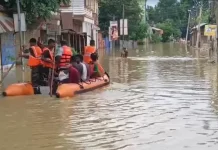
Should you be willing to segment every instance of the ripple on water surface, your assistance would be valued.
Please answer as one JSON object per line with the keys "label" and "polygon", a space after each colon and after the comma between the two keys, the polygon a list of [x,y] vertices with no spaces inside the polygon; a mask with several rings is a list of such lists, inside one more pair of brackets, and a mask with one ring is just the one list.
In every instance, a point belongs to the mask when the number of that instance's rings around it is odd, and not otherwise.
{"label": "ripple on water surface", "polygon": [[[215,108],[213,104],[218,103],[212,100],[213,91],[211,81],[203,75],[206,71],[201,62],[195,59],[183,57],[179,58],[147,58],[137,58],[131,57],[124,63],[128,63],[129,67],[126,74],[125,70],[116,72],[109,69],[112,80],[119,76],[128,78],[125,83],[113,81],[110,86],[77,96],[72,100],[66,100],[60,101],[53,98],[47,98],[44,96],[36,98],[31,97],[15,99],[11,99],[0,101],[0,132],[2,136],[0,144],[0,149],[9,150],[13,149],[20,150],[46,150],[59,149],[70,150],[75,149],[82,150],[86,149],[95,150],[117,150],[121,149],[130,150],[176,150],[217,150],[218,136],[218,121]],[[118,63],[122,63],[123,60],[112,58]],[[137,67],[131,68],[133,66]]]}

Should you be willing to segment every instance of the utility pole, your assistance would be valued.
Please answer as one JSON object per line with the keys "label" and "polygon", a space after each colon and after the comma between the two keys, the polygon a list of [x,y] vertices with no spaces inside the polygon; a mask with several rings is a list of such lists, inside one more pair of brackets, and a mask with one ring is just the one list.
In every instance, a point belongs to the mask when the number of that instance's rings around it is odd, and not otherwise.
{"label": "utility pole", "polygon": [[124,7],[125,8],[123,3],[123,8],[122,21],[123,22],[122,25],[122,33],[123,33],[122,37],[123,43],[122,41],[122,46],[124,49],[124,19],[125,15],[125,11]]}
{"label": "utility pole", "polygon": [[[16,0],[17,6],[18,17],[18,21],[19,35],[20,49],[21,51],[22,49],[22,37],[21,24],[21,15],[20,4],[20,0]],[[23,61],[21,57],[21,63],[23,66]],[[23,69],[24,71],[24,66]]]}
{"label": "utility pole", "polygon": [[188,41],[189,28],[190,20],[190,16],[191,10],[188,10],[189,15],[188,20],[187,28],[186,35],[186,45]]}
{"label": "utility pole", "polygon": [[216,35],[217,43],[216,51],[217,55],[217,63],[218,61],[218,7],[217,9],[218,5],[218,2],[217,1],[213,1],[213,5],[214,3],[213,8],[213,9],[215,16],[216,23],[217,27],[217,31],[216,29],[217,33]]}
{"label": "utility pole", "polygon": [[202,4],[200,4],[200,9],[199,16],[198,20],[199,18],[197,32],[197,36],[196,47],[199,48],[200,38],[200,34],[201,36],[200,31],[200,27],[202,16]]}

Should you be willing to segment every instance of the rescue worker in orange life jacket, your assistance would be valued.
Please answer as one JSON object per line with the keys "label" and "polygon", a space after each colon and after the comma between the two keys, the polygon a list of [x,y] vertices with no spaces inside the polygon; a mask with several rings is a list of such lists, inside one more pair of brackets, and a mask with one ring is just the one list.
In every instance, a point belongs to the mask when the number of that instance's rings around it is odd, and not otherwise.
{"label": "rescue worker in orange life jacket", "polygon": [[55,59],[57,66],[58,70],[61,70],[69,67],[69,65],[71,62],[71,58],[73,55],[71,48],[68,45],[67,47],[67,43],[66,41],[62,41],[60,42],[61,46],[57,51],[57,53],[55,57]]}
{"label": "rescue worker in orange life jacket", "polygon": [[91,56],[91,54],[96,52],[95,43],[95,41],[94,40],[90,40],[90,46],[86,46],[84,51],[84,55],[83,58],[84,62],[88,64],[89,63],[92,61]]}
{"label": "rescue worker in orange life jacket", "polygon": [[68,81],[69,77],[69,69],[71,66],[71,58],[73,55],[72,50],[68,45],[67,47],[67,43],[66,41],[62,41],[60,42],[61,46],[57,51],[55,58],[56,66],[57,67],[56,70],[55,76],[57,80],[54,80],[53,85],[53,89],[52,93],[54,94],[56,91],[57,87],[59,83],[66,83],[64,82]]}
{"label": "rescue worker in orange life jacket", "polygon": [[28,66],[30,66],[31,70],[31,81],[34,89],[34,93],[37,94],[41,94],[40,87],[40,71],[42,66],[41,65],[41,59],[42,51],[40,47],[38,45],[37,47],[37,42],[35,38],[31,38],[29,42],[30,46],[30,47],[27,52],[29,52],[29,54],[23,54],[23,55],[21,54],[20,56],[25,58],[28,59]]}
{"label": "rescue worker in orange life jacket", "polygon": [[43,48],[42,59],[42,83],[45,87],[46,86],[48,85],[49,73],[50,71],[54,66],[53,62],[54,50],[56,42],[52,39],[49,39],[48,42],[48,46]]}

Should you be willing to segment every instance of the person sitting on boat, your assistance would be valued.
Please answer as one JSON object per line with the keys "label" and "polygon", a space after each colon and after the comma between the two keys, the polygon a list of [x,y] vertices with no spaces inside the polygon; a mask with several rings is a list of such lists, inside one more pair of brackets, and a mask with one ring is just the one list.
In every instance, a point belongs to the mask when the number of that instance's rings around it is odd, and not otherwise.
{"label": "person sitting on boat", "polygon": [[68,83],[79,83],[81,80],[81,76],[79,71],[78,68],[74,67],[75,60],[76,56],[72,56],[71,59],[71,64],[69,64],[65,67],[67,68],[66,70],[62,70],[59,74],[58,78],[59,84]]}
{"label": "person sitting on boat", "polygon": [[127,58],[128,57],[128,53],[127,48],[124,47],[122,52],[121,53],[121,57]]}
{"label": "person sitting on boat", "polygon": [[[77,68],[76,68],[72,65],[70,65],[69,68],[69,78],[68,83],[78,83],[76,84],[80,83],[81,79],[81,76]],[[75,60],[75,59],[73,56],[71,60],[72,64],[73,64]]]}
{"label": "person sitting on boat", "polygon": [[42,59],[42,71],[44,83],[45,85],[43,86],[47,86],[48,84],[48,79],[50,75],[49,75],[51,71],[51,70],[54,66],[53,62],[54,50],[56,44],[55,40],[51,39],[49,39],[48,44],[48,46],[43,48]]}
{"label": "person sitting on boat", "polygon": [[84,50],[84,57],[83,55],[84,62],[88,63],[86,64],[90,63],[91,60],[92,62],[91,58],[91,54],[96,52],[95,43],[95,41],[94,40],[90,40],[90,46],[86,46]]}
{"label": "person sitting on boat", "polygon": [[72,59],[71,63],[73,67],[77,69],[80,75],[80,78],[83,74],[83,66],[80,61],[80,57],[79,59],[78,55],[74,55],[73,57],[72,55]]}
{"label": "person sitting on boat", "polygon": [[79,84],[81,80],[80,74],[76,68],[74,67],[72,66],[74,65],[69,64],[67,67],[69,68],[66,70],[61,71],[59,74],[58,79],[57,77],[54,81],[53,88],[53,94],[57,92],[56,91],[58,87],[58,85],[63,84],[74,83]]}
{"label": "person sitting on boat", "polygon": [[[31,38],[29,42],[30,46],[31,47],[27,50],[24,50],[24,52],[28,52],[24,54],[20,54],[20,57],[24,57],[24,58],[28,59],[28,65],[31,69],[31,80],[34,91],[34,94],[41,94],[40,87],[41,79],[40,81],[41,77],[40,78],[41,71],[40,73],[42,65],[41,62],[42,51],[40,47],[37,44],[37,40],[35,38]],[[30,54],[27,54],[28,53]]]}
{"label": "person sitting on boat", "polygon": [[83,68],[83,73],[81,77],[81,81],[86,81],[90,79],[90,69],[88,64],[83,61],[83,56],[79,54],[76,56],[80,58],[80,63],[82,64]]}
{"label": "person sitting on boat", "polygon": [[105,72],[103,68],[99,62],[98,64],[98,54],[96,53],[92,53],[91,56],[91,62],[89,63],[90,67],[90,72],[91,70],[90,74],[90,78],[92,78],[103,77],[105,73]]}

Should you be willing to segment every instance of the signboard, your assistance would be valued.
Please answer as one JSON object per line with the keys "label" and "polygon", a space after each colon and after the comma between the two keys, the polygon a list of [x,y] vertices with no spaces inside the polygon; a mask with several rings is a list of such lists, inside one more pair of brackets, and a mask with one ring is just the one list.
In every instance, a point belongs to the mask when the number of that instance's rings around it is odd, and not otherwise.
{"label": "signboard", "polygon": [[205,25],[204,35],[207,36],[216,36],[216,34],[217,26],[215,25]]}
{"label": "signboard", "polygon": [[61,26],[60,25],[52,24],[48,24],[46,25],[47,29],[47,34],[50,35],[56,35],[54,34],[58,35],[61,35]]}
{"label": "signboard", "polygon": [[126,19],[124,19],[124,27],[123,24],[123,19],[120,19],[120,35],[123,35],[123,27],[124,29],[124,35],[128,35],[128,20]]}
{"label": "signboard", "polygon": [[3,72],[7,72],[7,71],[15,61],[16,57],[15,40],[13,33],[10,33],[6,34],[6,33],[1,35],[1,51],[2,49],[1,54],[1,67],[3,67]]}
{"label": "signboard", "polygon": [[118,35],[118,22],[116,21],[110,21],[110,25],[109,30],[110,39],[113,41],[117,40],[119,36]]}
{"label": "signboard", "polygon": [[[26,27],[25,14],[23,13],[20,14],[21,20],[20,19],[21,23],[21,31],[26,31]],[[13,14],[14,22],[14,28],[15,32],[19,32],[19,25],[18,18],[18,14]]]}

